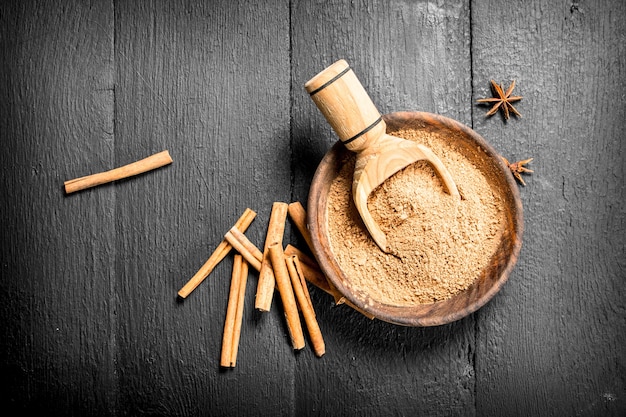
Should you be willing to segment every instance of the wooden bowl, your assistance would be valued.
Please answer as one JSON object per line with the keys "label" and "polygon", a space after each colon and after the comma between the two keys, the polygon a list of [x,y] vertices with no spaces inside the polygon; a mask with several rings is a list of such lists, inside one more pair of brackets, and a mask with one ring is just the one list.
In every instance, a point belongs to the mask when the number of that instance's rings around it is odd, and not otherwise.
{"label": "wooden bowl", "polygon": [[467,289],[447,299],[431,303],[406,306],[389,305],[378,301],[350,285],[350,277],[343,272],[333,254],[329,237],[327,211],[329,191],[333,180],[339,175],[340,163],[348,156],[349,152],[339,141],[332,147],[320,163],[314,176],[310,190],[308,204],[308,225],[311,233],[314,253],[321,268],[331,284],[351,303],[365,314],[393,324],[409,326],[432,326],[445,324],[461,319],[483,306],[498,292],[507,279],[515,264],[520,251],[523,229],[523,212],[517,184],[510,171],[499,155],[482,137],[465,125],[443,116],[422,112],[398,112],[384,116],[389,134],[404,129],[422,130],[443,135],[471,158],[480,158],[479,164],[489,171],[489,182],[494,192],[499,193],[503,202],[505,223],[498,249],[492,254],[487,267],[477,273],[478,277]]}

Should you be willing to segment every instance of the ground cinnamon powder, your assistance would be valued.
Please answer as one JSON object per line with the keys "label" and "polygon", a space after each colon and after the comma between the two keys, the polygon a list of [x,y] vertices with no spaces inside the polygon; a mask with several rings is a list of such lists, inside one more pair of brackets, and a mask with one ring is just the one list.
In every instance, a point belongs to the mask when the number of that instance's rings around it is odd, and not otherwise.
{"label": "ground cinnamon powder", "polygon": [[472,150],[438,133],[407,129],[392,134],[427,145],[442,161],[450,172],[462,197],[461,201],[456,201],[446,192],[442,182],[427,162],[419,161],[397,173],[372,192],[367,204],[373,217],[387,237],[390,253],[382,252],[371,238],[353,203],[351,189],[355,157],[350,153],[330,189],[327,208],[329,238],[332,252],[353,289],[360,290],[376,301],[389,305],[408,306],[444,300],[469,287],[487,266],[500,241],[504,223],[503,201],[499,193],[490,186],[489,171],[481,161],[485,159],[480,150]]}

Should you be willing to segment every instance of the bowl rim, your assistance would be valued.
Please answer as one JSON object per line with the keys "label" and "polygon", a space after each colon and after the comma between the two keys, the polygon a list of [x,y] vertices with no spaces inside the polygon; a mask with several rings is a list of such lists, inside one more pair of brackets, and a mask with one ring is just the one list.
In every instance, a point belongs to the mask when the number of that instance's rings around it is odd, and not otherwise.
{"label": "bowl rim", "polygon": [[[448,299],[432,303],[413,306],[398,306],[385,304],[371,299],[364,300],[347,287],[341,277],[343,273],[335,259],[331,256],[330,241],[320,238],[327,235],[325,220],[327,190],[331,185],[323,180],[330,173],[335,172],[342,156],[349,152],[339,141],[330,148],[316,169],[311,185],[307,205],[307,221],[313,246],[312,251],[328,281],[343,296],[364,313],[380,320],[399,325],[424,327],[442,325],[456,321],[478,310],[495,296],[508,279],[515,265],[521,249],[523,230],[523,210],[517,182],[497,151],[481,136],[471,128],[453,119],[432,113],[416,111],[402,111],[382,115],[387,125],[387,132],[394,132],[413,123],[427,124],[439,129],[447,129],[460,133],[463,138],[477,145],[500,172],[505,183],[502,193],[513,203],[509,211],[512,215],[509,220],[514,226],[500,244],[508,245],[511,249],[507,259],[498,259],[497,271],[499,275],[495,279],[491,278],[489,287],[483,288],[479,286],[487,277],[482,276],[468,289]],[[463,301],[471,291],[479,291],[479,297],[468,303]],[[457,308],[448,308],[449,305]]]}

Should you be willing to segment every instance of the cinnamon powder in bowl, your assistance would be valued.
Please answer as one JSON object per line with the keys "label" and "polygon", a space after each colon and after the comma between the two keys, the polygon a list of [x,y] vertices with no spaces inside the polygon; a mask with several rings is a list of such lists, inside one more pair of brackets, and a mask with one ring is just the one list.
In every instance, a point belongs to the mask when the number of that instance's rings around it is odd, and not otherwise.
{"label": "cinnamon powder in bowl", "polygon": [[387,237],[390,253],[383,253],[369,235],[354,205],[351,191],[355,157],[339,143],[329,151],[319,166],[312,183],[309,199],[309,225],[316,257],[330,284],[364,313],[395,324],[414,326],[438,325],[457,320],[478,309],[495,295],[507,278],[519,254],[523,227],[522,209],[517,186],[510,172],[494,149],[473,130],[451,119],[423,112],[400,112],[384,116],[389,134],[426,145],[440,158],[451,174],[461,195],[461,201],[456,201],[446,192],[440,179],[426,162],[419,161],[398,172],[371,193],[368,202],[370,212]]}

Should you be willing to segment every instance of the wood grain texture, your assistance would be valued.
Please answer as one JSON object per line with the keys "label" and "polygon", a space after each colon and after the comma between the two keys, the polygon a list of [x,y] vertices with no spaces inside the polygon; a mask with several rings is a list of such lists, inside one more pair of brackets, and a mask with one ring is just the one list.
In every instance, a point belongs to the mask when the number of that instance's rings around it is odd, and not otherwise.
{"label": "wood grain texture", "polygon": [[478,312],[477,375],[477,407],[486,415],[534,415],[623,416],[626,409],[626,350],[623,345],[626,328],[624,280],[625,276],[625,174],[623,128],[626,112],[623,88],[626,84],[626,23],[626,8],[624,2],[509,2],[505,8],[498,1],[472,2],[474,91],[476,99],[489,95],[489,78],[506,85],[513,79],[517,79],[516,94],[525,97],[515,105],[523,117],[504,122],[500,114],[485,120],[486,107],[475,107],[475,128],[511,161],[534,157],[531,167],[535,172],[520,190],[525,208],[525,230],[524,243],[518,267],[493,307]]}
{"label": "wood grain texture", "polygon": [[[14,0],[0,3],[0,136],[4,150],[0,155],[0,319],[0,401],[3,415],[114,416],[278,415],[619,416],[626,414],[626,315],[625,178],[623,121],[626,117],[626,8],[623,1],[397,1],[333,0],[329,1],[273,0],[268,2],[175,0],[136,1]],[[273,201],[306,201],[315,167],[337,139],[304,90],[303,83],[339,57],[349,60],[381,114],[410,109],[441,114],[473,127],[510,161],[534,157],[521,194],[525,211],[524,245],[517,265],[502,291],[479,311],[459,321],[434,328],[405,328],[369,319],[313,287],[310,292],[327,351],[321,359],[308,346],[294,354],[278,301],[266,315],[254,311],[255,272],[250,273],[236,369],[220,371],[219,358],[231,269],[230,254],[184,302],[175,293],[198,270],[247,206],[259,213],[245,235],[261,248]],[[63,193],[63,180],[120,166],[167,148],[175,163],[158,170],[67,196]],[[486,117],[476,100],[490,95],[489,79],[506,85],[515,78],[521,118]],[[306,244],[287,222],[284,241],[306,249]]]}
{"label": "wood grain texture", "polygon": [[114,163],[113,123],[113,92],[112,5],[106,1],[89,5],[68,1],[64,10],[49,2],[4,2],[0,10],[2,61],[0,88],[0,129],[4,151],[0,155],[2,252],[0,290],[3,300],[0,309],[2,320],[0,360],[2,377],[4,413],[16,415],[26,412],[49,415],[84,414],[91,410],[115,410],[117,406],[115,370],[116,326],[114,192],[112,187],[104,186],[96,193],[90,191],[74,196],[65,196],[62,186],[64,180],[88,171],[109,169]]}

